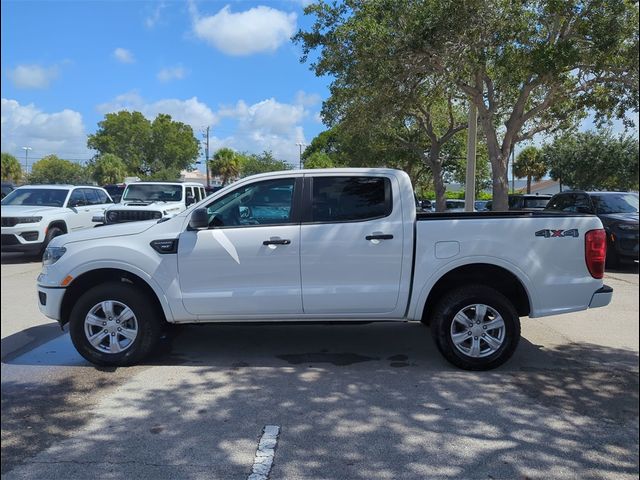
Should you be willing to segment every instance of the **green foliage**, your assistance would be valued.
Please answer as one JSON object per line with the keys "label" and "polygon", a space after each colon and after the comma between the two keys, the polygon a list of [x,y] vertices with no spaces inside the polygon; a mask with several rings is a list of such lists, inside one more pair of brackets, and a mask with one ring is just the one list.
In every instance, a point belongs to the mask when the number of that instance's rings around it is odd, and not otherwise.
{"label": "green foliage", "polygon": [[17,183],[22,179],[22,169],[20,164],[16,157],[8,153],[3,152],[1,155],[1,177],[3,181],[8,181],[12,182]]}
{"label": "green foliage", "polygon": [[209,164],[210,169],[213,175],[221,177],[223,187],[231,180],[237,179],[240,175],[241,171],[241,156],[233,150],[229,148],[220,148],[214,155]]}
{"label": "green foliage", "polygon": [[638,151],[639,147],[638,139],[625,136],[615,137],[609,130],[566,134],[555,139],[553,143],[545,146],[542,152],[543,158],[550,169],[550,174],[552,178],[574,188],[586,190],[617,190],[621,191],[638,190],[639,164]]}
{"label": "green foliage", "polygon": [[321,151],[317,151],[308,156],[304,163],[304,168],[311,169],[333,168],[337,167],[330,156],[326,153]]}
{"label": "green foliage", "polygon": [[29,182],[33,184],[80,184],[88,182],[87,175],[85,170],[82,165],[67,160],[61,159],[55,155],[48,155],[33,164],[31,172],[28,177]]}
{"label": "green foliage", "polygon": [[240,157],[240,176],[244,177],[261,173],[286,170],[291,168],[287,162],[276,159],[273,155],[271,151],[265,151],[260,154],[238,154]]}
{"label": "green foliage", "polygon": [[100,185],[116,183],[121,183],[127,175],[128,171],[125,162],[114,154],[106,153],[98,157],[90,163],[87,168],[88,168],[92,178]]}
{"label": "green foliage", "polygon": [[534,146],[530,146],[523,149],[519,154],[514,165],[514,173],[516,177],[521,178],[526,177],[527,181],[527,193],[531,193],[531,185],[532,179],[539,182],[549,170],[540,150]]}
{"label": "green foliage", "polygon": [[89,135],[87,143],[88,147],[98,151],[100,155],[109,154],[115,155],[124,161],[128,174],[147,178],[168,177],[174,180],[178,177],[181,170],[191,168],[199,153],[199,143],[193,134],[192,128],[184,123],[173,121],[169,115],[160,114],[151,122],[139,112],[119,111],[121,112],[106,114],[95,134]]}
{"label": "green foliage", "polygon": [[[618,0],[589,0],[517,2],[506,0],[468,0],[463,3],[447,0],[320,1],[304,9],[316,19],[309,31],[300,31],[294,38],[303,45],[303,61],[315,49],[321,50],[312,66],[318,76],[332,75],[331,97],[323,106],[323,117],[331,126],[347,118],[362,118],[366,124],[385,123],[389,116],[417,125],[426,133],[431,120],[435,136],[430,135],[430,145],[443,138],[451,124],[442,113],[443,97],[453,107],[462,105],[464,100],[473,102],[478,107],[479,119],[486,140],[492,170],[495,208],[506,211],[508,189],[507,164],[514,145],[539,133],[555,132],[573,126],[592,108],[601,118],[622,117],[631,109],[638,111],[638,2]],[[436,181],[438,164],[431,167]]]}

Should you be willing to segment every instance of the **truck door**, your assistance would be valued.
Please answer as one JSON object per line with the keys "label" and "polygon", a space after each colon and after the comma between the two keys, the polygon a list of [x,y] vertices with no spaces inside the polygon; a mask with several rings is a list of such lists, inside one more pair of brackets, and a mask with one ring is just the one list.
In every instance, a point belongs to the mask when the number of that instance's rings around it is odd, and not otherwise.
{"label": "truck door", "polygon": [[397,305],[400,287],[403,259],[403,238],[404,232],[401,203],[396,180],[385,176],[347,176],[341,175],[312,175],[305,178],[305,203],[310,206],[304,213],[301,235],[301,267],[303,306],[305,314],[360,314],[393,312]]}
{"label": "truck door", "polygon": [[178,273],[184,306],[190,313],[209,317],[222,316],[240,316],[284,314],[302,314],[302,304],[300,278],[300,233],[299,208],[302,184],[302,176],[292,176],[254,182],[242,185],[222,197],[211,201],[207,206],[209,217],[209,229],[194,231],[186,230],[179,236],[178,251]]}

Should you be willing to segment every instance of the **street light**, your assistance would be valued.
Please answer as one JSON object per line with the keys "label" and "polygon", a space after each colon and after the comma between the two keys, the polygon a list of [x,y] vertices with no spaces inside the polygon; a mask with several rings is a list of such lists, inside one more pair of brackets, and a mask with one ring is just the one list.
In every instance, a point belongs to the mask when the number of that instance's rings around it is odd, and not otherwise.
{"label": "street light", "polygon": [[303,147],[305,147],[308,145],[304,143],[296,143],[297,146],[299,146],[299,168],[302,169],[302,155]]}
{"label": "street light", "polygon": [[28,151],[32,150],[32,147],[27,146],[23,146],[22,149],[25,150],[25,173],[28,173]]}

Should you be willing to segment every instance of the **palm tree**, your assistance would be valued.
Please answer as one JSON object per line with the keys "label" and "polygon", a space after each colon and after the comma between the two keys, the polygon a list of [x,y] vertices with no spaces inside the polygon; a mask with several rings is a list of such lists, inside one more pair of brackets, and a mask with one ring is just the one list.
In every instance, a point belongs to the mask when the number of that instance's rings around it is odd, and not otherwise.
{"label": "palm tree", "polygon": [[240,158],[236,152],[229,148],[221,148],[214,154],[213,158],[210,162],[210,167],[213,174],[222,178],[222,184],[223,186],[227,184],[229,180],[237,178],[240,173]]}
{"label": "palm tree", "polygon": [[519,178],[527,177],[527,193],[531,193],[531,185],[532,179],[537,182],[541,180],[547,172],[548,170],[540,150],[534,146],[530,146],[523,149],[518,156],[514,165],[514,174]]}

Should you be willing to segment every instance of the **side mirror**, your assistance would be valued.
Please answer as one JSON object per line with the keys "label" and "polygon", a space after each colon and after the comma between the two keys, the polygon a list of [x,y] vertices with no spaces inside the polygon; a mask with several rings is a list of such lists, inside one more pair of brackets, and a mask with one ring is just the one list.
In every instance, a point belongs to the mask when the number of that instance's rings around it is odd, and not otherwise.
{"label": "side mirror", "polygon": [[209,224],[209,217],[206,208],[199,208],[194,210],[190,217],[189,226],[189,230],[197,230],[204,229],[208,228]]}
{"label": "side mirror", "polygon": [[185,200],[186,206],[190,206],[191,204],[195,203],[195,197],[192,195],[187,195],[186,198],[186,202]]}

